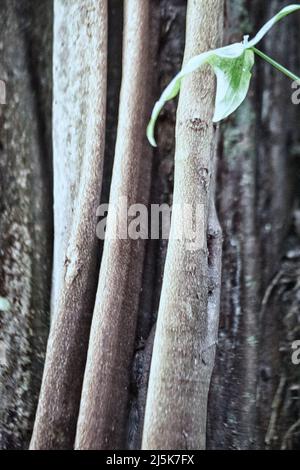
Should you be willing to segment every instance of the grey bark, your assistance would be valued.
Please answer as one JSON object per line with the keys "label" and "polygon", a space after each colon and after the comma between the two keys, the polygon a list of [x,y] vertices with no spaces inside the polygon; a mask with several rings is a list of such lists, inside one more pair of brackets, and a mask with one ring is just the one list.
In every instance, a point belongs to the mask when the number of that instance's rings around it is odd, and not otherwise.
{"label": "grey bark", "polygon": [[[120,448],[124,445],[128,399],[129,371],[133,351],[143,263],[144,245],[143,240],[122,239],[120,233],[115,233],[113,209],[121,210],[124,197],[128,208],[136,203],[147,202],[147,198],[151,171],[150,167],[151,155],[145,144],[147,98],[148,92],[141,85],[149,76],[149,0],[127,0],[125,4],[124,17],[123,56],[123,70],[116,147],[110,194],[110,207],[108,212],[107,227],[92,325],[76,435],[76,449]],[[118,212],[118,218],[124,215]],[[127,220],[125,220],[127,233]]]}
{"label": "grey bark", "polygon": [[[280,354],[281,342],[287,344],[286,333],[282,327],[282,319],[286,306],[273,301],[273,291],[278,273],[281,269],[282,257],[292,217],[292,196],[294,185],[291,170],[292,159],[290,155],[295,137],[295,117],[298,111],[291,103],[291,82],[257,58],[254,78],[248,100],[227,122],[221,125],[220,155],[217,186],[219,211],[224,234],[224,245],[220,328],[217,359],[210,393],[208,447],[227,449],[279,448],[286,430],[274,423],[282,412],[282,401],[285,394],[283,386],[287,361],[286,352],[284,365]],[[227,34],[225,40],[229,42],[240,40],[243,34],[255,32],[264,22],[286,4],[281,1],[263,2],[227,1]],[[258,46],[292,70],[297,70],[295,59],[295,46],[297,34],[292,37],[289,33],[298,18],[288,18]],[[289,54],[285,53],[289,43]]]}
{"label": "grey bark", "polygon": [[[300,257],[299,202],[299,109],[290,103],[290,82],[257,57],[249,98],[237,113],[221,125],[218,154],[219,158],[216,187],[218,209],[224,234],[224,251],[222,273],[221,312],[218,352],[209,401],[207,447],[221,449],[300,448],[299,369],[291,364],[291,342],[299,337],[299,261]],[[11,300],[12,310],[0,313],[0,448],[27,448],[30,437],[40,383],[49,318],[50,274],[52,253],[51,110],[52,1],[3,1],[0,6],[0,78],[7,81],[7,105],[0,107],[1,158],[0,163],[0,296]],[[54,284],[52,299],[59,299],[59,277],[63,278],[64,265],[60,262],[68,244],[78,192],[86,127],[78,118],[79,113],[87,114],[85,95],[88,81],[84,35],[91,25],[85,24],[86,16],[73,1],[59,2],[81,19],[77,48],[68,32],[72,26],[72,14],[60,19],[68,41],[55,41],[55,95],[68,96],[68,100],[54,102],[56,230],[57,236]],[[167,240],[148,240],[142,280],[134,353],[132,331],[129,350],[133,351],[131,384],[129,380],[130,357],[126,359],[125,380],[130,389],[122,395],[122,426],[109,438],[121,447],[140,448],[153,343],[167,244]],[[151,54],[156,56],[151,79],[146,80],[147,84],[160,82],[155,98],[180,68],[184,43],[185,0],[153,0],[151,7]],[[111,24],[108,43],[109,83],[102,201],[108,201],[113,160],[121,70],[122,10],[120,0],[109,0]],[[151,203],[172,202],[175,110],[177,105],[176,100],[167,104],[160,117],[157,133],[159,147],[155,150],[152,176]],[[264,2],[244,0],[226,0],[225,43],[241,40],[243,34],[255,32],[268,18],[287,3],[282,0]],[[298,46],[299,14],[283,20],[259,47],[297,73],[300,69]],[[217,297],[219,270],[220,231],[212,209],[208,218],[208,285],[214,311]],[[72,406],[78,407],[91,315],[93,308],[101,249],[101,243],[93,261],[94,282],[90,283],[90,316],[85,318],[80,347],[75,343],[73,351],[81,357],[76,396]],[[37,446],[55,448],[73,446],[77,412],[69,409],[72,425],[48,443],[45,428]],[[66,337],[79,338],[78,334],[65,329]],[[58,300],[52,302],[52,311],[61,310]],[[60,113],[71,125],[65,127],[59,117]],[[128,430],[128,443],[124,443],[126,423]],[[64,389],[69,400],[69,384]],[[130,405],[129,419],[124,411]],[[72,309],[70,298],[65,303]],[[67,408],[62,401],[63,415]],[[68,170],[56,171],[63,166]]]}
{"label": "grey bark", "polygon": [[53,316],[48,343],[43,379],[31,445],[31,449],[73,448],[76,426],[87,348],[91,317],[94,301],[97,272],[97,253],[99,245],[96,235],[96,213],[100,200],[104,154],[107,64],[107,2],[103,0],[96,3],[91,0],[67,2],[56,0],[54,15],[54,82],[54,165],[56,180],[54,191],[55,199],[55,223],[56,247],[54,267],[54,279]]}
{"label": "grey bark", "polygon": [[51,141],[50,136],[51,100],[52,7],[52,1],[43,0],[34,5],[29,1],[20,2],[3,0],[0,5],[0,78],[6,82],[6,104],[0,106],[0,295],[9,300],[11,307],[6,311],[0,311],[0,449],[28,448],[38,396],[43,366],[49,320],[49,306],[52,251],[52,238]]}
{"label": "grey bark", "polygon": [[[210,317],[207,313],[209,291],[208,286],[208,254],[206,238],[213,164],[211,151],[214,141],[214,131],[212,123],[212,116],[214,97],[214,78],[209,68],[190,75],[183,81],[177,114],[175,168],[174,204],[190,204],[194,211],[199,203],[203,209],[198,228],[204,239],[203,246],[189,247],[191,240],[178,238],[179,230],[183,222],[178,211],[173,212],[170,236],[165,267],[153,352],[147,398],[142,447],[146,449],[198,449],[205,448],[206,411],[207,397],[214,358],[216,332],[213,327],[217,326],[218,311],[214,311]],[[185,61],[199,53],[219,45],[222,33],[223,15],[223,2],[199,3],[190,1],[188,4]]]}
{"label": "grey bark", "polygon": [[[146,241],[146,250],[138,317],[134,357],[132,363],[132,369],[130,387],[130,411],[128,421],[128,437],[127,446],[131,449],[140,449],[141,445],[144,416],[156,321],[168,240],[164,239]],[[149,116],[151,111],[151,107],[157,98],[181,67],[183,55],[186,12],[186,0],[178,0],[174,1],[165,0],[153,2],[152,15],[152,54],[154,54],[156,65],[153,69],[153,99],[149,109]],[[157,136],[158,146],[154,151],[152,171],[150,200],[151,204],[165,204],[172,205],[174,171],[174,155],[175,141],[174,137],[177,99],[168,103],[162,112],[157,124]]]}

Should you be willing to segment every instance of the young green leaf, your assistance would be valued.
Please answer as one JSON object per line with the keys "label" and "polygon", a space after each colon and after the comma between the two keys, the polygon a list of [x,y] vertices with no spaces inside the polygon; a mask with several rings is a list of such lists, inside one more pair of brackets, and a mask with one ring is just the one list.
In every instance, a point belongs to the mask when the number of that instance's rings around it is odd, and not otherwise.
{"label": "young green leaf", "polygon": [[163,92],[160,98],[156,103],[153,109],[150,121],[147,128],[147,136],[150,143],[154,146],[157,146],[154,137],[154,130],[156,121],[161,110],[166,102],[176,97],[180,90],[181,82],[184,77],[189,74],[198,69],[203,65],[207,63],[211,64],[214,68],[214,64],[216,64],[216,69],[218,69],[221,62],[224,61],[224,65],[228,70],[228,63],[225,64],[225,60],[230,61],[243,55],[245,51],[244,47],[242,43],[235,43],[235,44],[207,52],[201,54],[190,59],[178,74],[174,78]]}
{"label": "young green leaf", "polygon": [[268,32],[275,24],[286,16],[298,10],[300,10],[300,5],[294,4],[285,7],[280,11],[264,25],[252,40],[248,42],[247,48],[250,48],[255,46]]}
{"label": "young green leaf", "polygon": [[[300,9],[300,5],[294,4],[284,8],[265,24],[251,41],[245,35],[243,43],[237,43],[224,47],[203,53],[190,59],[183,67],[181,71],[177,74],[162,94],[159,100],[155,105],[147,129],[147,136],[150,143],[155,147],[154,130],[156,121],[161,110],[166,102],[172,99],[179,93],[182,79],[187,75],[198,69],[207,63],[211,65],[217,77],[217,88],[215,104],[215,110],[213,120],[217,122],[227,117],[237,109],[244,100],[248,92],[251,78],[251,71],[254,64],[254,51],[263,57],[264,55],[254,47],[267,33],[276,23],[286,16]],[[268,57],[267,60],[287,75],[294,76],[281,66]]]}
{"label": "young green leaf", "polygon": [[217,78],[217,86],[214,117],[212,121],[218,122],[230,115],[239,107],[246,97],[248,92],[251,78],[251,71],[254,64],[254,54],[252,50],[245,50],[242,55],[234,59],[222,58],[218,56],[212,57],[209,62],[211,66],[212,66]]}
{"label": "young green leaf", "polygon": [[154,135],[154,130],[157,118],[161,110],[167,101],[171,100],[176,97],[180,90],[181,85],[181,81],[183,77],[197,69],[207,62],[208,57],[213,53],[211,52],[206,52],[192,58],[173,79],[167,87],[162,94],[160,98],[156,103],[153,109],[150,121],[147,128],[147,136],[149,141],[151,145],[156,146]]}

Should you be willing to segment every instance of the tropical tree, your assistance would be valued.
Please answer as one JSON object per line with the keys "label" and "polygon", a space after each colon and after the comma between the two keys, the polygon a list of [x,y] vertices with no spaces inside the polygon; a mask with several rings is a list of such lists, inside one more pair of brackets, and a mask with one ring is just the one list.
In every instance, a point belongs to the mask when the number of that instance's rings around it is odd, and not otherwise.
{"label": "tropical tree", "polygon": [[[299,164],[298,107],[291,102],[291,81],[257,56],[248,95],[238,110],[218,125],[213,122],[216,87],[213,71],[208,64],[182,79],[179,102],[169,101],[159,117],[155,133],[157,148],[151,148],[145,134],[155,101],[177,73],[197,54],[253,37],[260,27],[287,4],[282,0],[259,1],[235,0],[40,0],[3,0],[0,5],[0,79],[6,83],[6,104],[0,107],[0,447],[43,449],[212,449],[299,448],[299,369],[291,362],[292,344],[299,332]],[[173,210],[169,242],[161,237],[152,240],[142,231],[138,240],[109,237],[115,227],[112,213],[108,212],[105,241],[98,240],[99,205],[108,202],[118,208],[125,199],[128,206],[162,204],[188,204],[199,209],[192,240],[180,240],[181,213]],[[299,12],[285,19],[261,41],[260,49],[299,75]]]}

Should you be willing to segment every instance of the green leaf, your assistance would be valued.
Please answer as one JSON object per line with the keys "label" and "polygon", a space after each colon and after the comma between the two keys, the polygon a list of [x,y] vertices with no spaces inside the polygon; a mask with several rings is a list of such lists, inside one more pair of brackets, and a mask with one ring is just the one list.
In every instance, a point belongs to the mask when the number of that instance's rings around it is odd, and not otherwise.
{"label": "green leaf", "polygon": [[252,50],[245,50],[241,56],[234,59],[230,59],[218,56],[213,57],[208,61],[213,68],[217,78],[217,88],[215,106],[215,111],[213,119],[214,122],[218,122],[227,117],[231,114],[239,107],[246,97],[248,92],[251,78],[251,70],[254,64],[254,54]]}
{"label": "green leaf", "polygon": [[154,138],[154,130],[157,118],[161,110],[167,101],[171,100],[176,97],[180,90],[182,78],[188,74],[196,70],[206,63],[208,58],[213,52],[206,52],[192,58],[173,79],[167,87],[162,94],[160,98],[156,103],[153,109],[150,121],[147,128],[147,137],[152,146],[157,146]]}
{"label": "green leaf", "polygon": [[[159,100],[155,105],[147,129],[147,136],[150,143],[155,147],[154,130],[156,121],[161,110],[166,102],[174,98],[179,93],[182,79],[187,75],[198,69],[207,63],[211,65],[217,77],[217,88],[215,105],[214,122],[217,122],[225,118],[237,109],[244,100],[248,92],[251,78],[251,71],[254,64],[254,51],[259,52],[254,47],[276,23],[286,16],[300,9],[300,5],[294,4],[286,7],[265,24],[253,39],[249,41],[247,36],[243,36],[245,41],[203,53],[190,59],[183,67],[181,71],[177,74],[162,94]],[[281,67],[277,63],[277,68]]]}
{"label": "green leaf", "polygon": [[254,47],[268,32],[275,24],[286,16],[298,10],[300,10],[300,5],[294,4],[287,6],[280,11],[264,25],[252,40],[248,42],[247,47],[248,48]]}
{"label": "green leaf", "polygon": [[[230,61],[241,56],[245,51],[244,47],[242,43],[235,43],[235,44],[207,52],[201,54],[190,59],[178,74],[174,78],[163,92],[160,98],[156,103],[153,109],[150,121],[147,128],[147,137],[152,146],[157,146],[154,137],[154,130],[156,121],[161,110],[166,102],[176,97],[180,90],[182,79],[187,75],[198,69],[206,63],[219,64],[221,63],[217,61],[218,57],[220,61]],[[226,62],[226,68],[228,68],[228,64]],[[216,70],[218,67],[216,64]]]}

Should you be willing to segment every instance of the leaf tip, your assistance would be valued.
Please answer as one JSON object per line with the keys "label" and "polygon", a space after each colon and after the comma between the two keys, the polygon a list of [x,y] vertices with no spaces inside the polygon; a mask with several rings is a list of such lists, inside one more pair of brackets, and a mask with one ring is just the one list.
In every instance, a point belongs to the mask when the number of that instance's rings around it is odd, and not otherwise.
{"label": "leaf tip", "polygon": [[154,123],[152,119],[151,119],[147,127],[147,131],[146,134],[149,142],[153,147],[157,147],[157,145],[154,136]]}
{"label": "leaf tip", "polygon": [[225,118],[221,116],[216,112],[215,113],[212,120],[213,123],[216,124],[223,120]]}

